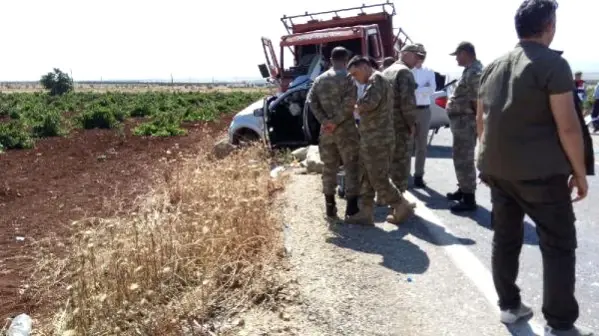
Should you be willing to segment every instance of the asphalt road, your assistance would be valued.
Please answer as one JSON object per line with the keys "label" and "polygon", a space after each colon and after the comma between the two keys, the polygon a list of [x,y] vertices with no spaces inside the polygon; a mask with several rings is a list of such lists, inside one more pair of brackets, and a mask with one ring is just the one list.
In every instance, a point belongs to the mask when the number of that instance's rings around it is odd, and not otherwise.
{"label": "asphalt road", "polygon": [[[452,214],[448,209],[449,203],[445,198],[446,193],[455,191],[457,187],[452,159],[452,147],[451,132],[447,129],[442,129],[434,138],[429,148],[425,178],[428,188],[423,190],[410,189],[410,192],[427,206],[447,227],[454,235],[469,242],[464,244],[490,271],[492,232],[490,228],[490,216],[491,206],[489,189],[480,183],[477,193],[478,210],[470,215],[460,216]],[[599,205],[599,177],[589,177],[590,192],[588,198],[575,205],[579,247],[577,251],[577,295],[580,306],[579,324],[599,331]],[[532,305],[535,311],[535,322],[544,325],[541,309],[542,301],[542,264],[534,222],[527,217],[525,228],[525,245],[522,250],[519,280],[524,300]],[[599,162],[599,136],[594,136],[597,162]]]}

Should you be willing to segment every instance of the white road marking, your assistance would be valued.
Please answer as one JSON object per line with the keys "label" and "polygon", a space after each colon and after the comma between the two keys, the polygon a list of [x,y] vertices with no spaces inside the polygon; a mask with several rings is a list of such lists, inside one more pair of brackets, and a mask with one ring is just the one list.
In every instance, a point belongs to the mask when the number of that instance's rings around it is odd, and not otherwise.
{"label": "white road marking", "polygon": [[[476,286],[485,297],[492,308],[499,314],[499,309],[497,305],[498,298],[495,290],[491,273],[473,253],[468,248],[463,245],[457,243],[443,246],[454,263]],[[433,213],[424,203],[407,191],[404,195],[407,200],[417,204],[415,211],[416,215],[444,229],[446,233],[453,235],[449,229],[438,216]],[[528,323],[534,333],[538,335],[543,335],[545,329],[533,320]],[[434,235],[429,229],[429,234]],[[498,323],[500,323],[498,314]]]}

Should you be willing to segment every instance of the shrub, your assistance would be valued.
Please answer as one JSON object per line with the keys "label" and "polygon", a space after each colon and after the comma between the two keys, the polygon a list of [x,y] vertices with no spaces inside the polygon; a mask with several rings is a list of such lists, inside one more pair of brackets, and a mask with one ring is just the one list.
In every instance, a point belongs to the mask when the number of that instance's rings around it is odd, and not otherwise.
{"label": "shrub", "polygon": [[83,112],[80,117],[83,128],[88,129],[98,128],[103,129],[110,129],[115,127],[119,122],[113,111],[109,107],[96,106],[88,110]]}
{"label": "shrub", "polygon": [[46,74],[41,77],[40,84],[47,90],[49,90],[50,95],[54,96],[57,95],[62,95],[73,90],[74,87],[72,78],[67,74],[63,72],[58,68],[54,68],[54,71]]}
{"label": "shrub", "polygon": [[9,149],[25,149],[34,147],[34,142],[30,134],[30,132],[25,123],[19,120],[12,120],[5,123],[0,123],[0,143],[4,148]]}
{"label": "shrub", "polygon": [[133,117],[144,117],[152,115],[155,111],[156,110],[154,106],[153,106],[148,103],[141,103],[143,104],[134,107],[130,114]]}
{"label": "shrub", "polygon": [[41,117],[39,122],[33,125],[32,131],[35,137],[47,137],[60,136],[65,134],[65,131],[63,129],[63,119],[60,113],[56,111],[48,111]]}
{"label": "shrub", "polygon": [[158,112],[157,114],[153,115],[151,121],[139,125],[134,131],[134,135],[145,136],[177,136],[187,134],[186,130],[180,127],[182,119],[179,113],[175,112]]}

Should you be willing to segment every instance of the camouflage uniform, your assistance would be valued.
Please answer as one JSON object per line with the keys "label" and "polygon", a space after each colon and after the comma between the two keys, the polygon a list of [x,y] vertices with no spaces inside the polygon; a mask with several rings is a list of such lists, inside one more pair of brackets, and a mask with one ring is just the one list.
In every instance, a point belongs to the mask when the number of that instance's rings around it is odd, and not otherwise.
{"label": "camouflage uniform", "polygon": [[356,87],[350,75],[344,72],[338,73],[332,68],[316,78],[308,94],[307,101],[316,119],[322,124],[329,121],[337,126],[332,133],[326,133],[321,130],[319,145],[320,156],[324,166],[322,177],[324,195],[334,195],[337,182],[337,175],[341,161],[345,171],[346,193],[349,197],[358,197],[360,192],[359,177],[359,134],[353,117],[354,107],[357,97]]}
{"label": "camouflage uniform", "polygon": [[417,108],[415,93],[417,87],[415,81],[413,74],[408,66],[406,66],[401,60],[396,62],[383,72],[384,75],[392,85],[394,97],[393,104],[393,123],[395,135],[395,143],[394,150],[391,156],[390,171],[390,175],[391,179],[395,185],[402,193],[406,191],[408,186],[408,177],[410,173],[410,159],[411,155],[410,151],[412,139],[411,130],[415,128]]}
{"label": "camouflage uniform", "polygon": [[361,119],[359,124],[360,144],[359,152],[362,169],[362,189],[360,213],[347,219],[347,223],[366,224],[370,225],[374,224],[374,215],[373,217],[375,191],[382,200],[393,207],[393,213],[386,218],[388,222],[398,224],[413,212],[413,205],[405,201],[400,193],[391,183],[389,177],[389,158],[393,150],[395,140],[391,110],[393,102],[393,93],[391,85],[380,72],[375,71],[370,78],[364,93],[358,100],[358,106]]}
{"label": "camouflage uniform", "polygon": [[477,137],[476,122],[476,106],[473,106],[473,101],[477,100],[480,78],[484,66],[476,59],[472,64],[464,69],[462,76],[448,102],[447,107],[447,111],[450,121],[450,125],[453,136],[453,160],[460,193],[473,194],[476,189],[476,172],[474,160]]}

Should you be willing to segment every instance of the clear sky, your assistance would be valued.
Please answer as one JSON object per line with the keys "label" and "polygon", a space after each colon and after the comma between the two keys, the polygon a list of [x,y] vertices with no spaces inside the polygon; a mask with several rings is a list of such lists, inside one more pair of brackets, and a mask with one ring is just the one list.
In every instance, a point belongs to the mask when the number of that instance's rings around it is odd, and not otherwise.
{"label": "clear sky", "polygon": [[[277,43],[284,29],[279,19],[284,14],[292,15],[309,11],[318,11],[383,2],[386,0],[232,0],[226,1],[188,0],[0,0],[0,30],[2,34],[2,49],[0,59],[0,81],[13,80],[38,80],[41,75],[55,67],[72,72],[75,80],[124,79],[170,79],[171,73],[176,80],[203,79],[260,78],[257,64],[265,62],[260,43],[260,36],[267,36]],[[480,59],[485,64],[516,44],[513,16],[521,0],[395,0],[398,14],[395,18],[395,26],[401,26],[415,42],[423,43],[428,51],[428,66],[438,71],[453,73],[460,71],[450,53],[461,40],[468,40],[475,44]],[[593,39],[596,35],[599,0],[561,0],[558,12],[558,29],[553,48],[563,50],[573,69],[599,72],[599,47]]]}

